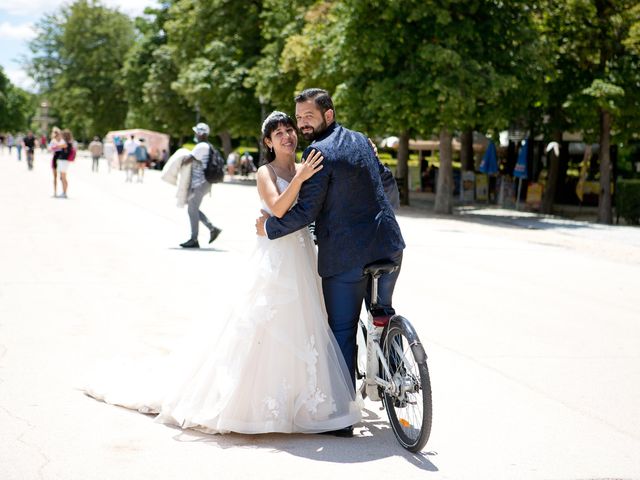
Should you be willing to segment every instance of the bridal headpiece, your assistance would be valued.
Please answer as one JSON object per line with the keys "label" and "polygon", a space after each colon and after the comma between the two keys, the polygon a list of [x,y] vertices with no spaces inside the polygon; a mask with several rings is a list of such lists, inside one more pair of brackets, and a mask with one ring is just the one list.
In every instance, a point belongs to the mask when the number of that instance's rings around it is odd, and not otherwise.
{"label": "bridal headpiece", "polygon": [[279,111],[274,111],[268,115],[264,121],[262,125],[261,132],[264,137],[267,127],[271,122],[276,121],[284,123],[290,122],[289,117],[286,113]]}

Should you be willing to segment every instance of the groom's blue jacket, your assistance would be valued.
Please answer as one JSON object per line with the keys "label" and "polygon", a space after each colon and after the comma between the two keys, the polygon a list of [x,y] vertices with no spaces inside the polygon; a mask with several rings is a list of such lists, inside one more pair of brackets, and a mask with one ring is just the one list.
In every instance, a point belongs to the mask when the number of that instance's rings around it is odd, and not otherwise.
{"label": "groom's blue jacket", "polygon": [[321,277],[330,277],[386,258],[406,247],[390,202],[398,203],[397,185],[389,169],[381,164],[365,136],[333,123],[303,153],[305,159],[311,150],[319,150],[324,157],[322,169],[302,185],[296,205],[281,218],[272,217],[267,220],[265,227],[269,239],[275,239],[296,231],[315,221],[315,229],[318,245],[318,272]]}

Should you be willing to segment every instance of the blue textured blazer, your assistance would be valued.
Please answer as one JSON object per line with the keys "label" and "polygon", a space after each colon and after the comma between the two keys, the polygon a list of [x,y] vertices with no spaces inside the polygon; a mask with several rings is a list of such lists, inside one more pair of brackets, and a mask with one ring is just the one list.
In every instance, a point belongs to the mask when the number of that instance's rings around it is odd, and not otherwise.
{"label": "blue textured blazer", "polygon": [[275,239],[301,229],[314,221],[318,245],[318,272],[321,277],[330,277],[387,257],[406,247],[391,205],[398,203],[398,191],[396,183],[390,171],[380,163],[367,139],[363,134],[349,130],[334,122],[303,152],[303,159],[314,149],[320,151],[324,157],[322,169],[302,185],[296,205],[281,218],[272,217],[267,220],[265,227],[269,239]]}

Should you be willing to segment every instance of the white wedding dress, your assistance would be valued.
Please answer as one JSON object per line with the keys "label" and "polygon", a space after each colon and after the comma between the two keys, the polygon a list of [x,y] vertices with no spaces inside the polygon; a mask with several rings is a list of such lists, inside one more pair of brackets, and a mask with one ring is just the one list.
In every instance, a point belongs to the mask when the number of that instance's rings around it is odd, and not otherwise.
{"label": "white wedding dress", "polygon": [[[271,432],[294,433],[313,433],[339,429],[358,422],[361,414],[342,354],[328,326],[319,277],[316,273],[317,256],[315,246],[307,227],[276,240],[259,237],[249,265],[254,271],[239,307],[234,309],[218,335],[195,348],[185,348],[172,355],[167,363],[157,363],[155,372],[135,375],[129,372],[115,375],[114,371],[93,381],[84,391],[97,399],[148,413],[157,413],[156,421],[211,433],[237,432],[250,434]],[[279,191],[283,191],[289,183],[278,177],[276,183]]]}

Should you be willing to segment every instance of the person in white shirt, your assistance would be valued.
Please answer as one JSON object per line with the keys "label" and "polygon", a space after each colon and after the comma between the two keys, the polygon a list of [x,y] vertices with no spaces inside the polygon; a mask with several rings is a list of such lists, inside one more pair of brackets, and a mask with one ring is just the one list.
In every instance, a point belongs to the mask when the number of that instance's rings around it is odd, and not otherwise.
{"label": "person in white shirt", "polygon": [[124,143],[124,150],[126,155],[125,166],[125,174],[126,172],[125,182],[132,182],[134,171],[136,168],[136,157],[135,153],[138,146],[138,142],[136,142],[134,135],[131,135],[129,139]]}
{"label": "person in white shirt", "polygon": [[189,156],[185,157],[182,161],[183,164],[191,163],[191,180],[189,192],[187,199],[188,203],[188,213],[190,221],[191,231],[191,236],[189,240],[179,245],[183,248],[199,248],[198,236],[199,230],[199,223],[201,222],[210,230],[210,236],[209,243],[212,243],[218,236],[222,230],[214,226],[200,209],[200,206],[205,195],[211,191],[211,184],[206,180],[204,172],[205,168],[210,156],[210,145],[208,141],[208,136],[210,132],[209,126],[204,123],[198,123],[193,129],[197,143]]}

